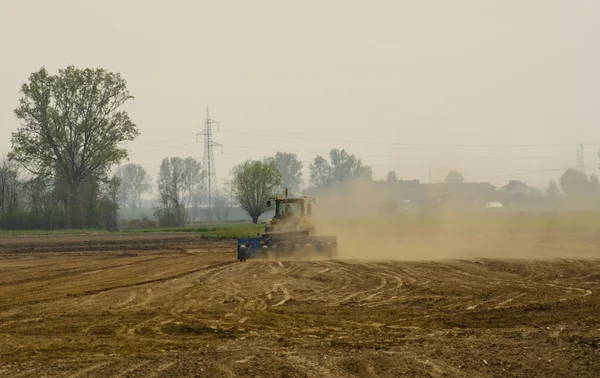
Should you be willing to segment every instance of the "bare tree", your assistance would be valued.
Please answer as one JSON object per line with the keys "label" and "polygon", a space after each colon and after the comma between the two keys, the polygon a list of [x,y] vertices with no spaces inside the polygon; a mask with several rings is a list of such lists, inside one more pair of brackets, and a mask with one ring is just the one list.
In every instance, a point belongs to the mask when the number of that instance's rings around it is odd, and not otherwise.
{"label": "bare tree", "polygon": [[192,221],[196,220],[199,212],[199,208],[202,203],[202,197],[205,187],[205,172],[202,163],[198,160],[188,156],[183,162],[184,176],[184,180],[183,184],[184,188],[184,199],[186,207],[194,210],[191,213],[191,219]]}
{"label": "bare tree", "polygon": [[120,184],[117,199],[120,203],[131,209],[131,214],[133,215],[136,208],[141,207],[141,198],[142,194],[150,192],[152,188],[150,177],[145,169],[140,164],[128,164],[119,167],[116,172],[116,177],[119,178]]}
{"label": "bare tree", "polygon": [[190,205],[199,204],[202,192],[204,175],[201,163],[196,159],[189,157],[185,159],[178,157],[164,158],[161,164],[157,182],[157,187],[159,198],[160,206],[157,210],[157,215],[161,224],[162,225],[183,226],[189,215],[188,212]]}

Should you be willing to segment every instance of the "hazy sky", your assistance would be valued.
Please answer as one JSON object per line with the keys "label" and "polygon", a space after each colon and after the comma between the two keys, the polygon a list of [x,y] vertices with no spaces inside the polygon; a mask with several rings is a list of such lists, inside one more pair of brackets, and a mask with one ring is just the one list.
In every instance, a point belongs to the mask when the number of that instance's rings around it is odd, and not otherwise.
{"label": "hazy sky", "polygon": [[339,0],[290,2],[286,1],[98,0],[0,0],[0,37],[2,54],[0,76],[0,154],[10,150],[10,135],[19,125],[12,112],[17,104],[20,86],[32,72],[45,65],[51,72],[71,64],[81,67],[100,67],[121,72],[135,98],[127,107],[143,135],[130,145],[131,161],[146,166],[154,178],[162,157],[179,156],[202,157],[202,143],[195,143],[197,133],[202,131],[206,106],[222,128],[213,137],[225,147],[214,151],[219,181],[241,160],[274,154],[278,150],[296,152],[307,168],[316,153],[327,154],[331,148],[345,148],[373,167],[377,179],[393,168],[400,177],[428,181],[430,169],[434,181],[442,180],[448,169],[461,169],[466,179],[502,185],[516,173],[538,171],[513,177],[540,186],[561,175],[559,170],[576,164],[576,143],[583,142],[588,173],[597,172],[600,143],[600,42],[600,0],[549,0],[361,1]]}

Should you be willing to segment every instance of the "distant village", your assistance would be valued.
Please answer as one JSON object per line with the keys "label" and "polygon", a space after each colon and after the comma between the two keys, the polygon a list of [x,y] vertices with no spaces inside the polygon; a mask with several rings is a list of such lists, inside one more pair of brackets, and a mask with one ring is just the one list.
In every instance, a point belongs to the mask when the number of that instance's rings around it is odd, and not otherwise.
{"label": "distant village", "polygon": [[[488,182],[461,182],[421,183],[419,179],[405,180],[399,179],[391,181],[384,180],[364,182],[353,188],[353,184],[329,189],[319,188],[308,188],[303,194],[317,198],[316,210],[323,206],[329,209],[332,199],[339,198],[336,202],[339,205],[335,213],[340,216],[360,213],[365,216],[396,216],[414,214],[433,214],[446,211],[489,211],[558,210],[595,208],[600,205],[600,201],[569,201],[569,197],[556,186],[554,193],[552,187],[543,190],[519,180],[509,180],[507,184],[497,187]],[[238,206],[229,206],[222,221],[247,221],[248,215]],[[200,207],[190,209],[191,221],[200,221],[205,218],[206,209]],[[152,208],[150,200],[137,210],[144,214],[144,207]],[[273,215],[271,211],[262,214],[260,220],[267,219]]]}
{"label": "distant village", "polygon": [[381,182],[373,184],[380,186],[384,200],[380,209],[381,213],[394,213],[404,210],[417,210],[421,212],[436,212],[444,209],[455,208],[474,210],[481,209],[498,209],[507,208],[511,209],[538,208],[550,207],[550,201],[547,193],[518,180],[510,180],[505,186],[497,187],[487,182],[475,183],[466,182],[450,183],[422,183],[418,180],[400,180],[393,182]]}

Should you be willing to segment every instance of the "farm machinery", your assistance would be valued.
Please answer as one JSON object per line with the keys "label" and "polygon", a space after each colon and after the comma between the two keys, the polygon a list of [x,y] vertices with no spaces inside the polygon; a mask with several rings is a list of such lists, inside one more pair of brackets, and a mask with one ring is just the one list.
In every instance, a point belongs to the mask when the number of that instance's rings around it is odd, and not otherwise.
{"label": "farm machinery", "polygon": [[268,200],[266,206],[276,208],[274,217],[266,221],[264,232],[260,233],[254,238],[248,238],[238,239],[237,246],[237,252],[238,260],[242,262],[248,259],[257,258],[279,259],[289,257],[296,258],[309,257],[314,255],[327,257],[331,258],[335,256],[337,248],[337,238],[333,236],[314,236],[315,227],[312,221],[312,204],[316,198],[307,196],[295,197],[289,197],[287,188],[285,190],[285,196],[281,199],[278,195]]}

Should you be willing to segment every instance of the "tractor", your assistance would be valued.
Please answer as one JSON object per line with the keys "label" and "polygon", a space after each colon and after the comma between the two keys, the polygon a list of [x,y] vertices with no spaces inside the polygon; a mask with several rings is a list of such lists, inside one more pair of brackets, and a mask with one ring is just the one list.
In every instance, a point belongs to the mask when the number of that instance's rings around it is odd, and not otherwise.
{"label": "tractor", "polygon": [[333,236],[314,236],[315,229],[312,219],[312,205],[315,201],[315,197],[299,196],[301,197],[288,196],[288,190],[285,188],[285,195],[282,199],[278,196],[268,199],[266,205],[270,208],[274,207],[275,213],[274,217],[266,221],[264,232],[258,234],[256,238],[250,238],[238,239],[237,246],[237,259],[242,262],[251,258],[266,258],[271,259],[307,257],[308,258],[312,255],[324,256],[330,258],[335,256],[337,248],[337,238]]}

